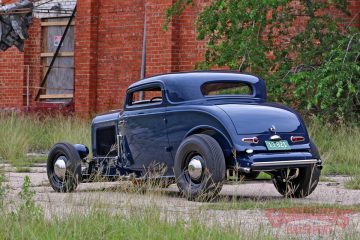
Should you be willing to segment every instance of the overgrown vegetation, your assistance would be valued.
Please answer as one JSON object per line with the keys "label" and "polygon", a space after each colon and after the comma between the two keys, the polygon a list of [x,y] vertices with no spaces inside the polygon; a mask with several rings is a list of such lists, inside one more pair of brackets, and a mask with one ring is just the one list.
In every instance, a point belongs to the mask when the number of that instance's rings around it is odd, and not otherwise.
{"label": "overgrown vegetation", "polygon": [[206,210],[226,210],[224,211],[233,210],[247,210],[262,209],[260,210],[269,209],[279,209],[286,208],[290,209],[295,208],[305,208],[316,209],[321,210],[321,209],[344,210],[350,210],[356,212],[360,212],[360,204],[350,205],[330,204],[318,203],[307,203],[296,201],[296,199],[288,199],[284,198],[280,199],[254,199],[248,198],[250,199],[243,199],[239,201],[235,199],[228,201],[230,200],[222,201],[220,198],[219,202],[211,203],[207,203],[201,206],[201,209]]}
{"label": "overgrown vegetation", "polygon": [[[360,68],[359,64],[360,48],[360,36],[359,29],[344,25],[341,20],[329,15],[327,10],[330,6],[348,15],[345,0],[310,1],[272,0],[214,0],[209,3],[198,16],[196,23],[199,40],[207,40],[205,59],[195,67],[201,69],[208,69],[214,66],[250,72],[262,76],[266,79],[270,100],[282,102],[293,107],[302,112],[307,116],[314,115],[323,120],[341,124],[345,122],[360,122]],[[178,0],[167,10],[164,28],[171,21],[173,17],[181,14],[195,0]],[[355,15],[350,24],[357,20]]]}
{"label": "overgrown vegetation", "polygon": [[158,211],[154,210],[146,210],[143,212],[131,213],[127,216],[120,214],[113,214],[111,215],[107,212],[92,212],[86,215],[74,215],[66,219],[56,218],[54,220],[48,221],[41,219],[34,221],[27,219],[21,222],[11,221],[11,216],[6,216],[0,219],[0,239],[26,239],[30,238],[41,239],[180,239],[276,239],[275,235],[271,234],[264,230],[256,232],[245,233],[233,228],[210,227],[195,220],[191,220],[188,222],[178,220],[172,223],[162,220]]}
{"label": "overgrown vegetation", "polygon": [[[49,219],[43,213],[43,209],[36,204],[34,200],[35,193],[30,188],[30,179],[25,177],[20,194],[20,202],[16,203],[15,210],[1,207],[0,230],[0,239],[144,239],[264,239],[290,239],[296,236],[283,233],[279,235],[276,230],[272,232],[271,227],[262,224],[254,226],[241,224],[241,218],[238,224],[226,223],[219,225],[210,222],[202,217],[204,212],[216,210],[220,211],[235,210],[274,209],[287,208],[291,209],[298,208],[305,212],[308,208],[311,214],[317,211],[321,213],[332,210],[337,213],[341,210],[360,212],[360,205],[354,205],[349,206],[337,205],[299,204],[291,199],[269,200],[246,199],[239,201],[220,200],[215,203],[205,203],[192,214],[183,217],[170,211],[165,212],[154,205],[147,206],[129,207],[118,212],[116,208],[107,210],[99,206],[88,206],[86,213],[74,211],[69,215],[61,215],[60,211]],[[340,238],[353,239],[358,239],[358,231],[351,225],[337,234]],[[315,235],[308,235],[315,238]],[[335,228],[336,222],[333,222]]]}
{"label": "overgrown vegetation", "polygon": [[358,174],[353,176],[349,179],[349,180],[345,182],[345,187],[349,189],[352,189],[357,190],[355,189],[360,189],[360,175]]}
{"label": "overgrown vegetation", "polygon": [[[83,143],[90,146],[90,123],[73,117],[66,117],[59,115],[45,118],[34,115],[32,116],[27,116],[13,113],[9,115],[0,114],[0,158],[10,162],[19,167],[21,167],[25,162],[27,152],[46,152],[57,142],[65,141],[75,143]],[[39,160],[35,157],[27,158],[28,162]]]}
{"label": "overgrown vegetation", "polygon": [[360,138],[360,126],[341,126],[335,127],[331,124],[325,124],[317,120],[313,120],[308,126],[309,134],[319,148],[324,167],[323,174],[337,174],[356,175],[360,175],[360,150],[359,146]]}

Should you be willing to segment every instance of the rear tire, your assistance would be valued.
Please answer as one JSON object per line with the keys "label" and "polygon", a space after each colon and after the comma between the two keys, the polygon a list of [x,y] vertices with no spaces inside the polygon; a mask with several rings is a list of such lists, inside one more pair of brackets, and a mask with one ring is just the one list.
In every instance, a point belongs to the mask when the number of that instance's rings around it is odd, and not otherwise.
{"label": "rear tire", "polygon": [[224,155],[220,146],[215,139],[207,135],[201,134],[196,134],[188,137],[183,141],[179,147],[175,158],[174,169],[177,185],[181,193],[189,200],[204,201],[208,201],[217,196],[221,189],[224,181],[226,168]]}
{"label": "rear tire", "polygon": [[279,193],[286,197],[295,198],[302,198],[306,197],[312,193],[315,189],[319,181],[321,172],[320,168],[315,165],[306,167],[298,168],[298,173],[295,178],[296,172],[295,174],[296,169],[287,169],[281,170],[280,174],[274,175],[272,180],[276,189],[277,189]]}
{"label": "rear tire", "polygon": [[78,184],[81,180],[81,159],[79,155],[74,146],[68,143],[56,143],[50,151],[47,162],[47,173],[50,184],[56,192],[71,192],[75,190]]}

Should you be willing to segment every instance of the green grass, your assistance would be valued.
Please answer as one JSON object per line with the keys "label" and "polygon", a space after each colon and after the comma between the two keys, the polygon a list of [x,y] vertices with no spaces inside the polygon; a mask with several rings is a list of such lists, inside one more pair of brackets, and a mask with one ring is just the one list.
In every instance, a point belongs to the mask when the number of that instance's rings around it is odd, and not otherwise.
{"label": "green grass", "polygon": [[266,173],[263,172],[262,171],[256,179],[261,180],[271,180],[272,179],[270,175]]}
{"label": "green grass", "polygon": [[15,169],[16,172],[21,173],[26,173],[31,172],[31,168],[29,167],[19,166],[18,165]]}
{"label": "green grass", "polygon": [[308,128],[310,136],[318,147],[322,158],[324,167],[323,174],[335,174],[356,175],[360,175],[360,149],[359,145],[360,141],[360,126],[336,126],[330,124],[326,125],[316,120],[308,124]]}
{"label": "green grass", "polygon": [[310,203],[302,203],[298,201],[291,199],[275,199],[277,200],[271,199],[241,199],[240,201],[236,199],[230,200],[221,199],[217,202],[211,203],[206,203],[199,207],[203,210],[254,210],[261,209],[259,210],[270,209],[293,208],[300,208],[305,207],[307,208],[326,209],[350,210],[356,212],[360,212],[360,204],[348,205],[332,204],[314,203],[308,204]]}
{"label": "green grass", "polygon": [[325,175],[321,175],[320,177],[320,181],[323,182],[335,182],[337,181],[333,179],[328,177]]}
{"label": "green grass", "polygon": [[352,176],[349,180],[345,182],[345,186],[346,188],[356,190],[360,189],[360,177],[359,175],[356,175]]}
{"label": "green grass", "polygon": [[9,115],[0,114],[0,157],[5,160],[10,162],[16,166],[22,166],[39,161],[39,157],[33,157],[25,158],[27,152],[42,152],[47,151],[57,142],[65,141],[72,143],[82,143],[90,146],[90,122],[71,117],[57,116],[42,118],[35,116],[26,116],[16,113]]}
{"label": "green grass", "polygon": [[51,220],[46,220],[43,218],[34,218],[19,214],[3,216],[0,220],[0,239],[180,239],[263,239],[277,239],[265,230],[260,230],[257,232],[241,232],[235,228],[214,226],[212,227],[202,223],[196,219],[191,219],[187,221],[177,220],[173,221],[160,217],[160,211],[152,209],[144,209],[127,214],[112,214],[108,212],[94,211],[83,215],[75,214],[66,218],[55,218]]}

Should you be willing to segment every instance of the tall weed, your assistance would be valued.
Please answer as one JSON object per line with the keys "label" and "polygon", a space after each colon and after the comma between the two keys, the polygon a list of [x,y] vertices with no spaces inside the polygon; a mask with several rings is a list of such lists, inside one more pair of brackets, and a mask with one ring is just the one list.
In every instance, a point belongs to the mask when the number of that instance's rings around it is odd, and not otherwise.
{"label": "tall weed", "polygon": [[55,143],[59,142],[82,143],[88,146],[90,145],[90,123],[84,120],[73,117],[66,117],[59,115],[46,118],[41,118],[35,115],[30,116],[26,116],[16,113],[9,115],[0,114],[0,158],[10,162],[16,166],[28,165],[25,155],[29,152],[47,152]]}
{"label": "tall weed", "polygon": [[309,132],[310,136],[318,147],[324,164],[324,172],[328,174],[349,174],[351,175],[360,174],[360,149],[359,145],[360,141],[360,126],[352,125],[354,126],[337,126],[329,124],[325,124],[317,120],[313,120],[309,125]]}

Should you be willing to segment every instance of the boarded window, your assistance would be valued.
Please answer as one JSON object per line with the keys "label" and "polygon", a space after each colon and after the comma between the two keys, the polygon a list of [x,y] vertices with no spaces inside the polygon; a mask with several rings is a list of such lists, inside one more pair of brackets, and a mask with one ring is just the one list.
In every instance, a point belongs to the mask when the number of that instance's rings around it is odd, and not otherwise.
{"label": "boarded window", "polygon": [[[71,99],[73,95],[74,83],[74,28],[72,23],[69,29],[66,36],[63,41],[58,55],[48,76],[45,84],[46,90],[43,90],[41,98],[46,99],[51,101]],[[42,24],[42,51],[41,55],[42,59],[42,67],[43,77],[44,77],[65,31],[66,25],[68,24],[69,18],[52,18],[50,19],[43,19]]]}

